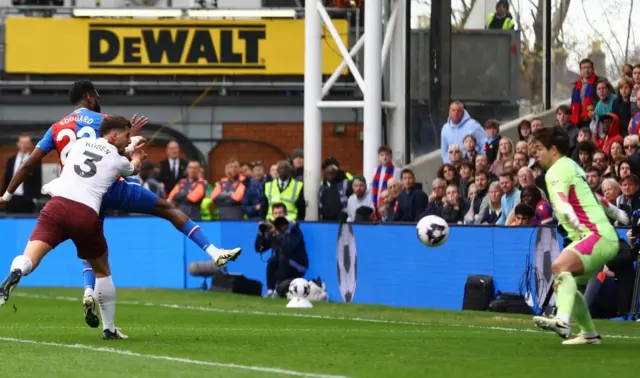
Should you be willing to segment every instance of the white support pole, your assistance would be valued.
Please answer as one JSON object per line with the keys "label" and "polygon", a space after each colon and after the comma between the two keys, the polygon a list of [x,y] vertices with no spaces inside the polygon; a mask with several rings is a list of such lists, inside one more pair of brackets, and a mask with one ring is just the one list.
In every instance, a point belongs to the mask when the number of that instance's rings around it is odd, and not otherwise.
{"label": "white support pole", "polygon": [[[318,103],[318,107],[323,108],[358,108],[363,109],[365,105],[364,101],[351,101],[346,100],[342,101],[321,101]],[[382,101],[380,107],[387,109],[396,109],[396,103],[387,101]]]}
{"label": "white support pole", "polygon": [[322,130],[321,111],[317,104],[321,100],[322,80],[322,51],[321,47],[322,39],[322,21],[316,6],[317,0],[307,0],[305,10],[305,64],[304,87],[304,194],[307,204],[305,220],[316,221],[318,217],[317,189],[321,178]]}
{"label": "white support pole", "polygon": [[406,25],[406,10],[407,2],[403,0],[396,0],[392,11],[397,15],[396,24],[393,33],[393,40],[391,45],[390,58],[390,101],[396,104],[395,110],[392,111],[388,124],[390,125],[390,146],[393,151],[393,160],[396,165],[403,166],[405,162],[405,156],[411,151],[406,151],[405,140],[406,136],[405,125],[406,106],[405,102],[406,86],[405,76],[406,72],[405,56],[407,43],[405,31]]}
{"label": "white support pole", "polygon": [[[339,66],[336,69],[329,79],[327,80],[323,86],[322,93],[323,98],[328,94],[330,90],[342,73],[345,68],[347,67],[347,63],[345,59],[343,59]],[[352,48],[349,53],[350,57],[355,57],[364,45],[364,35],[361,35],[356,43]]]}
{"label": "white support pole", "polygon": [[399,1],[395,1],[391,6],[391,14],[386,27],[382,48],[382,52],[381,59],[383,70],[385,66],[389,55],[389,51],[392,40],[395,38],[395,31],[396,27],[398,10],[399,6]]}
{"label": "white support pole", "polygon": [[[337,47],[350,70],[361,91],[364,91],[364,81],[359,70],[346,47],[326,10],[319,0],[317,3],[317,13],[319,13],[327,29],[331,35]],[[365,37],[365,43],[366,41],[366,35]]]}
{"label": "white support pole", "polygon": [[381,61],[382,39],[382,0],[368,0],[365,9],[365,21],[364,32],[365,38],[364,55],[365,87],[363,91],[364,95],[363,140],[363,173],[366,177],[370,177],[376,169],[378,162],[377,151],[381,144],[381,132],[382,70]]}

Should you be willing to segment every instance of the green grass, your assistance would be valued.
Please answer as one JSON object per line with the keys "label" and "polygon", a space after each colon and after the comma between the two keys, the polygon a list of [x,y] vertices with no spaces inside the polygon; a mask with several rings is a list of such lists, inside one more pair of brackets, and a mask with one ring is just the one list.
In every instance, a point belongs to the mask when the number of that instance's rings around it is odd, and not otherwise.
{"label": "green grass", "polygon": [[6,306],[0,310],[0,347],[3,377],[128,377],[272,377],[329,375],[351,377],[528,377],[577,375],[610,376],[612,366],[620,377],[636,375],[640,335],[639,323],[606,321],[596,323],[605,337],[605,344],[598,346],[563,346],[557,336],[532,330],[529,317],[487,313],[433,311],[372,306],[318,303],[313,309],[293,310],[285,308],[286,301],[206,292],[153,290],[118,290],[117,324],[130,336],[129,340],[103,341],[99,339],[101,331],[89,328],[84,324],[80,301],[81,291],[74,289],[29,289],[19,288]]}

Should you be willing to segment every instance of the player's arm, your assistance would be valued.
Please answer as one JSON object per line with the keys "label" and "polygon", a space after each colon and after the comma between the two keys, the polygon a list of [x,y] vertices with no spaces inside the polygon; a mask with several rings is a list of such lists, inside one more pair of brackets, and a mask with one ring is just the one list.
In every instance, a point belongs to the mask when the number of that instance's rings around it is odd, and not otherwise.
{"label": "player's arm", "polygon": [[594,192],[594,193],[602,206],[607,216],[617,221],[623,225],[629,224],[629,217],[626,212],[619,208],[614,204],[605,199],[604,197]]}
{"label": "player's arm", "polygon": [[137,150],[131,154],[131,162],[125,157],[119,155],[119,165],[118,170],[119,174],[125,177],[137,175],[140,170],[142,162],[146,156],[146,153],[142,150]]}
{"label": "player's arm", "polygon": [[548,190],[551,203],[556,207],[558,220],[559,219],[565,218],[577,232],[581,230],[581,224],[575,212],[568,199],[569,195],[571,173],[562,175],[563,172],[553,173],[552,177],[546,177]]}
{"label": "player's arm", "polygon": [[130,138],[130,142],[129,144],[125,149],[125,156],[127,156],[130,160],[131,158],[131,154],[136,151],[142,148],[145,144],[147,140],[143,137],[139,136],[134,136]]}

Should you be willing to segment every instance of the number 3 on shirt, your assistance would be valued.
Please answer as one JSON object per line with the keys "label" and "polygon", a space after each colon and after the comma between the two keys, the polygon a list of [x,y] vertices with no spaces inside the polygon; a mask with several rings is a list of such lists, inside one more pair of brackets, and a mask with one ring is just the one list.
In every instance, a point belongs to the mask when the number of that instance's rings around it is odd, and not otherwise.
{"label": "number 3 on shirt", "polygon": [[65,136],[69,138],[67,143],[64,147],[60,153],[60,159],[63,166],[65,165],[67,157],[70,151],[74,145],[77,140],[85,137],[93,140],[97,139],[97,137],[95,129],[89,126],[84,126],[76,133],[71,129],[63,129],[58,133],[56,138],[56,142],[62,142]]}

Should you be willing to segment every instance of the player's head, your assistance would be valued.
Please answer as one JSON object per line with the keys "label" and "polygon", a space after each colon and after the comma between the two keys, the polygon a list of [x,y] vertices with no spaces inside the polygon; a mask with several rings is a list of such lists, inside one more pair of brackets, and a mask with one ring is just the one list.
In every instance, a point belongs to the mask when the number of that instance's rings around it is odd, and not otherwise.
{"label": "player's head", "polygon": [[130,141],[131,122],[127,118],[117,115],[113,115],[104,118],[100,124],[99,133],[101,137],[106,139],[117,148],[120,153],[123,153]]}
{"label": "player's head", "polygon": [[554,127],[544,128],[535,132],[534,133],[534,148],[536,159],[544,169],[548,169],[555,161],[564,156],[568,155],[570,148],[570,139],[565,129],[559,125]]}
{"label": "player's head", "polygon": [[82,80],[74,82],[69,92],[69,98],[72,104],[77,106],[79,105],[96,112],[100,112],[101,109],[100,104],[100,97],[94,85],[91,81]]}

